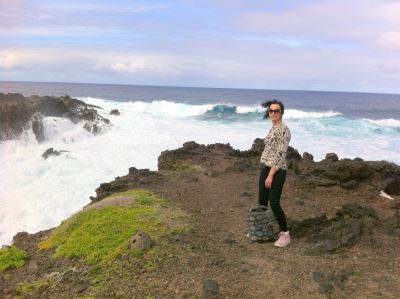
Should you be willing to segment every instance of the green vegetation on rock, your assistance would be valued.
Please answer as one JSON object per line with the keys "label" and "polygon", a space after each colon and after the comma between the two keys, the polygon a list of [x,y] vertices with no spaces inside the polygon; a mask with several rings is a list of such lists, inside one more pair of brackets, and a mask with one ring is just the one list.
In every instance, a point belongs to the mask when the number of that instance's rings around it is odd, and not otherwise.
{"label": "green vegetation on rock", "polygon": [[[183,220],[184,216],[181,211],[163,208],[161,205],[167,202],[163,199],[159,198],[149,191],[138,189],[135,189],[112,195],[112,197],[119,196],[126,197],[127,201],[135,201],[136,205],[116,206],[110,205],[102,207],[101,209],[86,209],[74,215],[65,221],[53,231],[49,238],[39,243],[39,248],[43,250],[55,248],[55,257],[84,258],[90,264],[94,264],[112,261],[117,257],[129,254],[128,246],[130,238],[140,230],[146,232],[151,238],[157,242],[161,236],[175,231],[184,230],[185,226]],[[130,254],[136,257],[142,256],[141,252],[135,251]]]}
{"label": "green vegetation on rock", "polygon": [[12,246],[9,248],[0,249],[0,272],[10,268],[15,268],[22,267],[25,263],[25,261],[27,257],[27,253],[24,251],[19,249],[15,246]]}
{"label": "green vegetation on rock", "polygon": [[36,280],[38,281],[29,282],[25,282],[19,283],[17,287],[17,291],[21,294],[26,296],[31,295],[32,295],[37,292],[44,288],[48,285],[48,282],[44,280]]}

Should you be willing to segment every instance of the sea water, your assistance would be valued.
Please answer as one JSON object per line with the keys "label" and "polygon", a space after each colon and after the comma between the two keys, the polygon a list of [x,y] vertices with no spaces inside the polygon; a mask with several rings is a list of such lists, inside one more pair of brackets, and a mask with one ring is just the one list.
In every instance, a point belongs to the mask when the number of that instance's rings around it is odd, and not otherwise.
{"label": "sea water", "polygon": [[[82,84],[0,82],[0,92],[18,92],[28,96],[33,94],[58,96],[67,94],[99,107],[98,112],[111,121],[112,127],[95,136],[84,130],[81,124],[74,124],[67,119],[52,117],[45,117],[45,128],[46,141],[39,144],[30,129],[17,140],[0,142],[0,244],[10,244],[14,234],[22,230],[32,233],[55,226],[90,202],[89,196],[95,196],[95,189],[102,183],[127,174],[129,167],[157,169],[157,158],[163,150],[179,148],[186,141],[195,141],[202,144],[219,143],[229,143],[236,149],[245,150],[250,148],[254,138],[264,138],[272,124],[263,118],[264,111],[259,104],[267,99],[278,98],[285,103],[284,122],[291,128],[292,136],[291,145],[301,153],[310,152],[316,160],[322,160],[327,152],[335,152],[341,158],[351,158],[360,157],[366,160],[385,160],[400,164],[400,95],[326,92],[224,89]],[[50,147],[62,152],[60,156],[40,157]],[[121,116],[109,115],[112,109],[119,109]]]}

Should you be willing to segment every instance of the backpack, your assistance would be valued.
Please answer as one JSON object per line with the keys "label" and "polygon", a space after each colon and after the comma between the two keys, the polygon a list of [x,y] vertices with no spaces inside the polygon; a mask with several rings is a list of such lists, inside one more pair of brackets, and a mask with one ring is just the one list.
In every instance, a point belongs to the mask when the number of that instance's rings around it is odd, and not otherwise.
{"label": "backpack", "polygon": [[265,242],[275,238],[275,230],[274,228],[276,221],[275,217],[271,209],[263,205],[257,205],[249,209],[248,216],[247,220],[249,229],[247,235],[251,242]]}

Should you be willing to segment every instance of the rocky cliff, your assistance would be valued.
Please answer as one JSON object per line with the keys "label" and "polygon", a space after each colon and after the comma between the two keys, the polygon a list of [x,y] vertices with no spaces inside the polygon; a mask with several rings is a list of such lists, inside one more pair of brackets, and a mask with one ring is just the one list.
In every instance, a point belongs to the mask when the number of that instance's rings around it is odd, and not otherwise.
{"label": "rocky cliff", "polygon": [[60,97],[51,97],[47,96],[43,97],[35,96],[25,97],[20,94],[9,94],[0,93],[0,141],[10,139],[16,139],[26,130],[31,128],[38,142],[44,141],[45,137],[44,131],[43,118],[47,116],[62,117],[70,119],[74,123],[81,123],[84,128],[91,133],[96,134],[100,132],[102,128],[111,126],[110,121],[98,114],[96,109],[101,109],[68,96]]}

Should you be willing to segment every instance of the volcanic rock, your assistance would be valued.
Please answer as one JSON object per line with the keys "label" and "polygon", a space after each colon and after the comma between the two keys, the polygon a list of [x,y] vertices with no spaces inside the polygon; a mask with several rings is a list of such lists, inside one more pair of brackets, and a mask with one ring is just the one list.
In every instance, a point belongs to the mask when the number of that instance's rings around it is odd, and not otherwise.
{"label": "volcanic rock", "polygon": [[68,118],[74,123],[83,122],[83,127],[91,133],[96,134],[102,131],[102,129],[109,129],[111,126],[109,120],[100,116],[94,108],[98,108],[68,96],[58,97],[51,97],[47,96],[43,97],[35,96],[25,97],[20,94],[8,94],[0,93],[0,140],[14,139],[19,137],[25,129],[32,128],[38,142],[44,141],[45,137],[43,122],[43,117],[51,116]]}
{"label": "volcanic rock", "polygon": [[154,243],[154,242],[150,237],[149,235],[142,231],[139,231],[130,239],[129,246],[130,249],[136,249],[144,251],[152,247]]}
{"label": "volcanic rock", "polygon": [[118,109],[113,109],[112,111],[111,109],[110,115],[120,115],[120,113]]}

